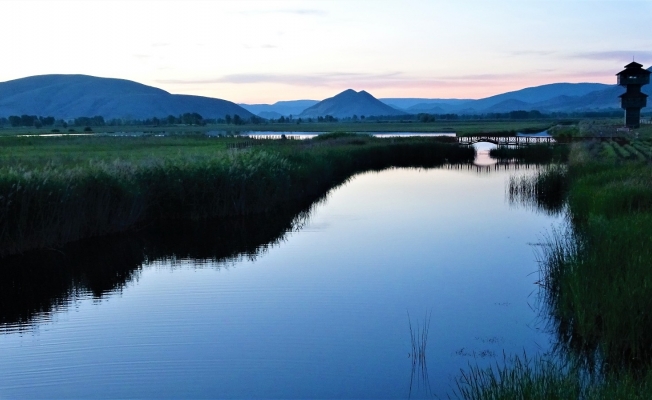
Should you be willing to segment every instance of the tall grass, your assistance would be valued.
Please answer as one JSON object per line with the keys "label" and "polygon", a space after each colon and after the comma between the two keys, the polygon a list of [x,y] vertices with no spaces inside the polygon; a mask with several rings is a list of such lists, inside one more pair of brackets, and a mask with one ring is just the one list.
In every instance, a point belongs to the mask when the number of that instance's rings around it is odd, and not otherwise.
{"label": "tall grass", "polygon": [[[558,364],[541,357],[508,359],[505,364],[488,369],[472,367],[458,380],[460,397],[472,399],[530,398],[639,399],[652,397],[652,259],[652,170],[639,162],[617,162],[592,158],[587,151],[578,146],[572,152],[566,175],[568,227],[551,232],[539,255],[542,311],[549,319],[549,327],[556,337],[555,353],[557,358],[574,360],[571,364]],[[538,201],[536,176],[525,182],[512,182],[520,196]]]}
{"label": "tall grass", "polygon": [[573,360],[558,360],[545,356],[537,356],[530,358],[524,355],[509,357],[505,356],[503,362],[487,368],[472,366],[466,371],[462,371],[461,376],[456,379],[457,387],[455,397],[470,400],[511,400],[515,399],[586,400],[603,400],[624,399],[638,400],[649,399],[652,392],[652,372],[638,377],[631,374],[614,374],[606,376],[590,374]]}
{"label": "tall grass", "polygon": [[501,161],[516,161],[521,162],[545,164],[553,162],[564,162],[568,160],[569,149],[568,145],[556,144],[557,145],[539,144],[526,146],[512,147],[501,146],[494,149],[490,150],[490,156]]}
{"label": "tall grass", "polygon": [[532,359],[528,358],[527,355],[510,357],[504,355],[502,364],[497,364],[487,368],[472,366],[466,371],[462,371],[460,376],[456,380],[458,397],[469,400],[500,399],[510,400],[517,399],[579,399],[582,392],[582,387],[579,370],[542,356],[538,356]]}
{"label": "tall grass", "polygon": [[572,224],[568,232],[558,232],[551,237],[551,244],[542,256],[542,270],[546,288],[545,297],[562,344],[570,350],[595,360],[603,367],[609,369],[634,369],[649,368],[652,364],[652,315],[652,249],[652,173],[648,168],[639,165],[607,166],[576,167],[570,171],[575,175],[569,194],[569,214]]}
{"label": "tall grass", "polygon": [[563,165],[554,164],[540,168],[534,175],[518,175],[510,176],[507,189],[509,199],[510,203],[519,204],[542,210],[549,214],[558,214],[563,210],[568,187],[567,176],[567,168]]}
{"label": "tall grass", "polygon": [[3,159],[12,158],[0,170],[0,256],[22,252],[30,249],[59,246],[75,240],[128,230],[149,222],[164,219],[197,219],[251,215],[274,212],[287,204],[316,198],[357,172],[396,166],[431,167],[447,163],[473,160],[474,150],[422,138],[406,140],[363,139],[342,137],[334,140],[309,141],[305,143],[271,142],[241,150],[229,150],[217,139],[190,138],[191,147],[183,139],[173,138],[158,141],[159,138],[114,140],[109,142],[104,138],[97,142],[92,138],[70,142],[51,142],[69,150],[70,158],[62,160],[59,151],[53,153],[43,146],[31,152],[18,145],[14,146],[16,157],[2,153]]}

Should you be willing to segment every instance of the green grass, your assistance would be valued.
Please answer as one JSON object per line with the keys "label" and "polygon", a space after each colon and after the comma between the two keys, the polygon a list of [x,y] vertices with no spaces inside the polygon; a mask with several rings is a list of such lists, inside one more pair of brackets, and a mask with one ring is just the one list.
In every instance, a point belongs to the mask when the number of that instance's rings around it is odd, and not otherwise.
{"label": "green grass", "polygon": [[602,153],[601,155],[605,158],[611,160],[616,160],[618,159],[618,155],[615,150],[611,142],[602,142]]}
{"label": "green grass", "polygon": [[[570,367],[543,357],[509,359],[503,364],[486,369],[471,366],[458,381],[461,397],[471,399],[533,398],[606,399],[643,399],[652,396],[652,255],[652,170],[647,163],[619,158],[617,162],[595,154],[603,154],[616,146],[615,142],[594,142],[573,146],[566,174],[556,174],[565,188],[568,217],[568,227],[550,232],[547,243],[539,254],[542,316],[549,321],[548,327],[555,336],[555,359],[573,360]],[[543,172],[527,180],[511,182],[518,195],[540,203],[539,185]],[[557,192],[558,184],[551,184],[552,193]]]}
{"label": "green grass", "polygon": [[652,392],[652,372],[641,376],[635,376],[631,374],[616,374],[605,376],[587,374],[580,364],[573,361],[562,361],[545,356],[529,357],[525,356],[505,357],[503,363],[486,368],[472,366],[457,378],[456,397],[469,400],[500,400],[527,399],[574,400],[580,399],[591,400],[602,400],[625,399],[638,400],[649,399]]}
{"label": "green grass", "polygon": [[618,143],[613,141],[612,145],[615,151],[619,158],[625,159],[629,159],[631,155],[629,151],[624,147]]}
{"label": "green grass", "polygon": [[[431,133],[453,132],[463,135],[485,133],[495,133],[536,132],[545,130],[555,123],[548,120],[471,120],[451,121],[443,120],[425,123],[414,121],[351,122],[313,123],[304,122],[300,123],[272,123],[237,125],[215,124],[200,126],[113,126],[93,127],[93,132],[97,134],[123,132],[144,132],[150,134],[158,134],[162,133],[177,134],[203,133],[211,131],[229,132],[235,134],[242,132],[259,131],[286,132],[336,132],[340,131],[353,132],[398,132]],[[32,128],[22,127],[18,128],[4,127],[0,129],[0,136],[49,134],[53,128]],[[83,133],[83,126],[73,128],[57,128],[63,133],[69,133],[67,129],[74,129],[76,133]]]}
{"label": "green grass", "polygon": [[[0,155],[0,256],[37,248],[54,247],[73,241],[128,230],[149,222],[164,219],[201,219],[271,213],[288,204],[317,198],[336,185],[358,172],[395,166],[430,167],[449,162],[467,162],[473,160],[474,150],[446,143],[440,138],[377,139],[372,137],[336,135],[329,140],[290,141],[258,141],[189,136],[134,138],[96,137],[26,138],[5,138]],[[237,144],[244,144],[244,149],[231,149]]]}
{"label": "green grass", "polygon": [[516,175],[510,177],[508,185],[508,194],[510,203],[522,204],[545,212],[552,215],[560,213],[564,208],[566,194],[568,189],[567,176],[567,168],[563,165],[553,164],[542,168],[532,175]]}

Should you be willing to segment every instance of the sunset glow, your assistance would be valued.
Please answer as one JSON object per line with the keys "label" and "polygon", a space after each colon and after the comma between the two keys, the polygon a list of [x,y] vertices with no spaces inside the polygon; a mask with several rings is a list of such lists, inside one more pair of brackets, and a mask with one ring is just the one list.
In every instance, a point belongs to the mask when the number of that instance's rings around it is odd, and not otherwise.
{"label": "sunset glow", "polygon": [[521,88],[555,82],[586,82],[615,83],[615,74],[634,57],[647,68],[652,61],[652,36],[648,35],[652,1],[418,1],[265,1],[185,1],[1,2],[4,61],[0,73],[0,82],[40,74],[81,74],[128,79],[176,93],[201,95],[248,103],[266,103],[295,99],[324,99],[345,89],[366,90],[378,97],[478,98]]}

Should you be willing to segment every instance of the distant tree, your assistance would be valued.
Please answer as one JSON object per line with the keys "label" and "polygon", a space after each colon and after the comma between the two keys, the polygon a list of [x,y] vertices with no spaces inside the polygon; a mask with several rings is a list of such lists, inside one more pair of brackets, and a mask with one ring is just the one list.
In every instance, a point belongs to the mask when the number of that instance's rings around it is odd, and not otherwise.
{"label": "distant tree", "polygon": [[527,119],[529,115],[530,114],[526,111],[522,110],[517,110],[509,112],[509,118],[512,119]]}
{"label": "distant tree", "polygon": [[8,118],[9,122],[12,127],[16,127],[21,126],[21,117],[17,116],[9,116]]}
{"label": "distant tree", "polygon": [[105,121],[103,117],[101,116],[96,116],[92,117],[81,117],[75,118],[73,124],[76,126],[103,126],[105,125]]}
{"label": "distant tree", "polygon": [[166,121],[168,125],[173,125],[177,123],[177,119],[176,117],[172,115],[168,115],[168,118],[167,116]]}
{"label": "distant tree", "polygon": [[20,120],[21,118],[21,123],[20,121],[21,126],[34,126],[34,121],[38,119],[35,115],[21,115]]}
{"label": "distant tree", "polygon": [[39,117],[39,120],[43,126],[50,126],[54,125],[55,121],[55,118],[51,116],[47,116],[49,117]]}
{"label": "distant tree", "polygon": [[188,125],[203,125],[203,118],[200,114],[196,113],[192,112],[194,113],[184,113],[181,117],[181,123]]}
{"label": "distant tree", "polygon": [[225,118],[226,124],[231,124],[232,120],[232,118],[230,114],[226,114]]}
{"label": "distant tree", "polygon": [[235,125],[240,125],[244,124],[244,120],[237,114],[234,114],[233,119],[234,126]]}

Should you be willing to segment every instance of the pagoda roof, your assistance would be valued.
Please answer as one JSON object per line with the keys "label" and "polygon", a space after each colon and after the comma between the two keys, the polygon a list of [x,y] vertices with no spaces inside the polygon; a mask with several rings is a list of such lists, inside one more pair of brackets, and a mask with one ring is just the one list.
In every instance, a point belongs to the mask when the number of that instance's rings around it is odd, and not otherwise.
{"label": "pagoda roof", "polygon": [[634,61],[625,66],[625,68],[642,68],[643,66],[643,65],[638,63]]}
{"label": "pagoda roof", "polygon": [[632,74],[632,73],[640,75],[649,75],[652,73],[651,72],[647,70],[642,68],[644,66],[643,65],[633,61],[625,66],[625,70],[621,71],[615,75],[620,75],[625,73]]}

